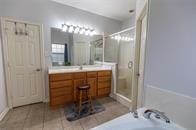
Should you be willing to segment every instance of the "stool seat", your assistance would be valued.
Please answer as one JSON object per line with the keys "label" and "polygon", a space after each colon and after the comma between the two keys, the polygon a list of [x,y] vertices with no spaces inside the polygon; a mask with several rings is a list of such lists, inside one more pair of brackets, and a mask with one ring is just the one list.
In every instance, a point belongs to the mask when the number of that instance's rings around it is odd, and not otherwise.
{"label": "stool seat", "polygon": [[81,85],[77,87],[79,96],[77,97],[79,98],[78,105],[78,115],[79,117],[82,110],[82,105],[86,104],[87,102],[88,106],[88,112],[92,112],[93,110],[92,105],[92,101],[90,91],[90,85],[88,84],[85,84]]}
{"label": "stool seat", "polygon": [[90,86],[88,85],[80,85],[82,86],[78,86],[77,89],[80,90],[86,90],[90,89]]}

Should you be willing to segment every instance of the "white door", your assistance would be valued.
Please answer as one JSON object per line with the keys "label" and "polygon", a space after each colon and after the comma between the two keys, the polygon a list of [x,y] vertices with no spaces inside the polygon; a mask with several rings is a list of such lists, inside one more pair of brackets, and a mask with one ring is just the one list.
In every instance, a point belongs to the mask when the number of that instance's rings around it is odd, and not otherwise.
{"label": "white door", "polygon": [[145,53],[146,37],[147,21],[147,15],[145,15],[142,20],[141,23],[141,34],[140,45],[140,49],[139,64],[139,73],[138,77],[139,75],[138,84],[138,104],[137,102],[138,107],[142,107],[142,102],[143,94],[142,94],[144,75],[144,65]]}
{"label": "white door", "polygon": [[22,23],[11,22],[7,21],[5,24],[6,28],[6,36],[8,56],[8,61],[9,79],[11,87],[12,92],[12,103],[13,107],[22,106],[20,105],[25,105],[42,101],[42,86],[41,67],[41,63],[40,42],[40,30],[39,26],[26,24]]}

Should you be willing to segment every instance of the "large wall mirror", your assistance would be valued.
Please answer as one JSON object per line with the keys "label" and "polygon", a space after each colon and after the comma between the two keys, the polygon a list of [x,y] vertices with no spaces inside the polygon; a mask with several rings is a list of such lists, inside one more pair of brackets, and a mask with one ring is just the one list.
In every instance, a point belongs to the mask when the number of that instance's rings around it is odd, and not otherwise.
{"label": "large wall mirror", "polygon": [[85,35],[77,34],[72,33],[64,32],[60,29],[55,28],[51,28],[51,38],[52,44],[51,42],[52,50],[52,65],[55,66],[69,66],[88,65],[93,65],[95,61],[101,61],[102,63],[103,57],[103,36],[101,35],[97,35],[89,36]]}

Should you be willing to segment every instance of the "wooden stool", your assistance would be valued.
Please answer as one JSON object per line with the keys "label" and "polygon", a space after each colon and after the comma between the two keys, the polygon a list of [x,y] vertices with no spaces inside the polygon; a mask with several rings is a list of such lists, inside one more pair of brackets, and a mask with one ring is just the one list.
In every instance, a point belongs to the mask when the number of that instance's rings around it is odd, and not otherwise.
{"label": "wooden stool", "polygon": [[[82,114],[81,113],[83,103],[84,104],[88,103],[89,105],[88,111],[89,113],[89,109],[91,113],[93,109],[92,108],[92,101],[90,91],[90,87],[87,83],[86,85],[82,85],[77,87],[79,94],[79,99],[78,103],[79,101],[78,110],[78,115]],[[84,94],[86,95],[83,95]]]}

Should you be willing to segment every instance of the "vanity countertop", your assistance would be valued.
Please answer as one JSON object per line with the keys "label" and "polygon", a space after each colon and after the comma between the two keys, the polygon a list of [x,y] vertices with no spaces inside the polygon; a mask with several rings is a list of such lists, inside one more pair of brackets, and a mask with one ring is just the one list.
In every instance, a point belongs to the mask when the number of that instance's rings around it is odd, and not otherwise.
{"label": "vanity countertop", "polygon": [[111,70],[112,70],[111,66],[83,66],[83,67],[82,69],[78,69],[81,67],[77,66],[73,66],[75,67],[52,67],[48,69],[48,73],[51,74],[66,73],[82,72],[96,71]]}

